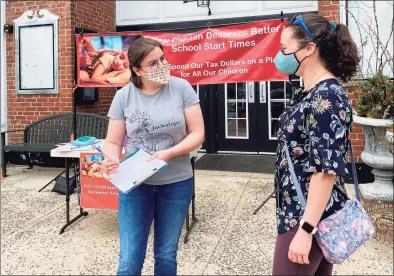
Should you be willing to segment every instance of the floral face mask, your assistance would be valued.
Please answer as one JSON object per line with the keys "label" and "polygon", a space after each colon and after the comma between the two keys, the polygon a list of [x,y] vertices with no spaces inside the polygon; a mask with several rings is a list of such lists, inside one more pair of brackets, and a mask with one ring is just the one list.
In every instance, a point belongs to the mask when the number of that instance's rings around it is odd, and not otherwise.
{"label": "floral face mask", "polygon": [[171,68],[170,64],[160,64],[157,68],[149,70],[146,75],[146,79],[160,84],[167,84],[170,80],[170,68]]}

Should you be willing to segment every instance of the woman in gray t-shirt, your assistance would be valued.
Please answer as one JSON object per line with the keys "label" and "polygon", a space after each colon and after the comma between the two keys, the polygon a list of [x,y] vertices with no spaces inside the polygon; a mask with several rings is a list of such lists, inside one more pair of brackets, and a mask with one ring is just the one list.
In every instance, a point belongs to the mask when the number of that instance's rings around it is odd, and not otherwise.
{"label": "woman in gray t-shirt", "polygon": [[170,76],[170,66],[164,57],[162,45],[156,40],[145,38],[140,38],[131,45],[128,51],[128,56],[132,75],[130,84],[117,91],[108,113],[110,119],[107,136],[104,146],[104,151],[111,159],[104,159],[103,165],[107,174],[115,173],[118,167],[123,144],[126,136],[125,147],[126,155],[136,149],[141,149],[164,161],[168,162],[168,166],[131,191],[127,194],[119,193],[119,205],[118,216],[120,243],[120,261],[118,269],[118,275],[140,275],[145,258],[148,238],[151,225],[154,219],[154,243],[155,275],[176,275],[177,269],[176,257],[179,239],[184,221],[192,196],[192,171],[189,153],[200,146],[204,139],[204,124],[198,97],[189,83],[185,80]]}

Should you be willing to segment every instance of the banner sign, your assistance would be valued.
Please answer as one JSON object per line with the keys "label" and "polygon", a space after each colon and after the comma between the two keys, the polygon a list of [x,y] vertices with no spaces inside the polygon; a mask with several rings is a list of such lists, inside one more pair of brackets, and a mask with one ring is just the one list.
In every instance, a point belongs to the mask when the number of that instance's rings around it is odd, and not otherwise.
{"label": "banner sign", "polygon": [[80,158],[80,174],[81,196],[81,208],[90,208],[112,210],[118,210],[118,192],[117,188],[108,181],[101,175],[102,171],[101,163],[103,160],[103,156],[99,153],[81,153]]}
{"label": "banner sign", "polygon": [[[141,34],[145,37],[152,38],[162,43],[166,59],[171,65],[171,75],[187,79],[192,85],[277,80],[285,80],[289,77],[281,73],[275,68],[274,58],[280,49],[280,36],[285,23],[278,19],[221,27],[209,28],[191,33],[145,32]],[[108,34],[87,34],[77,37],[77,52],[78,86],[117,87],[126,85],[129,81],[130,74],[127,56],[127,49],[135,39],[139,38],[139,33],[123,32],[118,35]]]}

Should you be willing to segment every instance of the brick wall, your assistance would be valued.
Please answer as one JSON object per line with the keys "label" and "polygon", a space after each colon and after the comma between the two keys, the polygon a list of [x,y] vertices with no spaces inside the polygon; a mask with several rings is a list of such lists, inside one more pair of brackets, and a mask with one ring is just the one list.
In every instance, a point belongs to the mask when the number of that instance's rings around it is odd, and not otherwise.
{"label": "brick wall", "polygon": [[[319,15],[323,16],[331,22],[340,23],[340,1],[336,0],[334,1],[319,1],[318,10]],[[355,161],[361,163],[362,161],[360,155],[364,148],[364,134],[362,128],[358,124],[354,124],[351,136],[353,146],[353,150],[355,158]],[[350,99],[353,101],[355,100],[355,96],[352,92],[354,89],[354,87],[347,87]]]}
{"label": "brick wall", "polygon": [[[77,28],[82,28],[97,32],[114,32],[116,29],[116,14],[115,1],[74,1],[71,8],[71,12],[73,21],[73,25]],[[78,111],[91,112],[103,115],[107,114],[108,110],[116,91],[114,88],[99,88],[99,101],[93,105],[81,106],[76,107]]]}
{"label": "brick wall", "polygon": [[[45,116],[61,112],[72,111],[72,102],[73,72],[73,48],[71,39],[73,32],[70,10],[71,5],[71,1],[7,1],[6,6],[6,23],[10,24],[14,24],[13,20],[19,17],[27,10],[33,10],[46,9],[59,16],[59,95],[16,95],[15,86],[16,82],[15,69],[15,51],[14,34],[6,34],[7,70],[7,87],[8,129],[23,129],[28,124]],[[20,142],[24,133],[11,133],[8,137],[10,142]]]}
{"label": "brick wall", "polygon": [[[59,16],[59,28],[58,32],[59,46],[59,93],[56,95],[16,95],[15,86],[16,77],[15,74],[15,47],[14,34],[6,34],[7,69],[7,85],[8,129],[22,129],[28,124],[46,116],[64,112],[72,111],[72,98],[74,78],[74,66],[75,44],[74,35],[75,27],[84,28],[99,32],[110,32],[115,31],[115,1],[69,1],[7,1],[6,6],[6,23],[10,24],[14,24],[13,20],[19,17],[27,10],[36,10],[45,9]],[[78,107],[78,110],[102,114],[106,114],[115,92],[115,89],[99,89],[99,102],[92,106]],[[23,136],[23,133],[10,133],[8,137],[10,143],[20,142]]]}
{"label": "brick wall", "polygon": [[326,18],[331,22],[336,22],[336,23],[340,22],[340,1],[336,0],[334,1],[330,0],[332,1],[317,1],[319,2],[318,9],[318,14]]}
{"label": "brick wall", "polygon": [[[361,153],[364,150],[365,136],[362,129],[359,124],[354,123],[353,125],[353,129],[351,135],[354,157],[355,155],[355,161],[362,164]],[[356,98],[353,92],[351,91],[354,91],[355,87],[349,86],[348,85],[347,89],[350,98],[352,102],[354,102]]]}

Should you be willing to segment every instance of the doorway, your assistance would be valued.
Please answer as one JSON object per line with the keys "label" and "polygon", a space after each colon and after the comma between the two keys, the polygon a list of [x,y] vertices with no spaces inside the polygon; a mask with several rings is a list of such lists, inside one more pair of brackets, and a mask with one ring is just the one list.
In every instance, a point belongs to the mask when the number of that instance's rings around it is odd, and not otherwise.
{"label": "doorway", "polygon": [[218,85],[217,92],[217,153],[223,153],[273,154],[275,154],[277,145],[277,134],[278,120],[280,115],[289,104],[293,91],[302,85],[302,81],[297,77],[292,79],[292,83],[285,81],[252,82],[238,83],[230,83]]}

